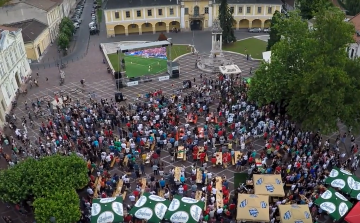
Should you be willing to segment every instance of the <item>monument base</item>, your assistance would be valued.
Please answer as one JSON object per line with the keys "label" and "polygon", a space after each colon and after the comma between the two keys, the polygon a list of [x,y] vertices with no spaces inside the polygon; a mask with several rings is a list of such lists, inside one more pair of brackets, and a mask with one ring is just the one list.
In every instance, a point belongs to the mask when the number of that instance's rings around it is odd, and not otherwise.
{"label": "monument base", "polygon": [[220,72],[219,67],[221,66],[232,65],[234,64],[230,58],[230,60],[226,59],[222,52],[218,52],[218,53],[211,52],[209,56],[210,57],[207,57],[199,56],[199,60],[197,63],[197,67],[201,70],[208,73],[213,73]]}

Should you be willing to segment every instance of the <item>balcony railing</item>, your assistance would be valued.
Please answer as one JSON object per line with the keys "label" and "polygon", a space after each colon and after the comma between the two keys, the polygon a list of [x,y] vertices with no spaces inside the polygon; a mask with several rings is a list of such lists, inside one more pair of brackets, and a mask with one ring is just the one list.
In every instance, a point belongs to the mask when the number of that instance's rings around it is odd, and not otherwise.
{"label": "balcony railing", "polygon": [[192,19],[204,19],[205,17],[205,15],[204,14],[200,15],[202,14],[189,14],[189,18]]}

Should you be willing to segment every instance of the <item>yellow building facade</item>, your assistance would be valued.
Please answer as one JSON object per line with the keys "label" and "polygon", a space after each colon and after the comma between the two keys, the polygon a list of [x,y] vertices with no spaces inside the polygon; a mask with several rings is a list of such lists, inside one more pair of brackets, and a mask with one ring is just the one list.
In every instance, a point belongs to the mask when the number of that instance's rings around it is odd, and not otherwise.
{"label": "yellow building facade", "polygon": [[51,43],[51,32],[47,25],[35,19],[30,19],[22,21],[14,23],[7,24],[8,27],[12,27],[21,28],[22,30],[23,39],[25,47],[27,58],[33,61],[40,61],[41,57],[46,49]]}
{"label": "yellow building facade", "polygon": [[[108,37],[112,37],[116,35],[123,35],[149,33],[164,32],[168,32],[178,30],[184,31],[199,30],[206,30],[211,29],[213,20],[219,17],[219,5],[213,0],[158,0],[138,1],[126,1],[108,0],[104,10],[106,27]],[[281,11],[282,5],[281,0],[228,0],[229,6],[235,20],[233,27],[234,29],[257,28],[266,28],[270,26],[271,18],[276,10]]]}

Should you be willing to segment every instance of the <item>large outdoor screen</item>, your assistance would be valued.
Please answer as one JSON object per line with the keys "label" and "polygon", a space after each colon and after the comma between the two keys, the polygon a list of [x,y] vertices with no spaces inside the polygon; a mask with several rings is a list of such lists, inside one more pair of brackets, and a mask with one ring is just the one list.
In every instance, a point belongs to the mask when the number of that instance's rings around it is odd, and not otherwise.
{"label": "large outdoor screen", "polygon": [[140,50],[136,50],[125,53],[126,56],[136,56],[144,58],[150,58],[165,59],[166,61],[167,57],[167,52],[166,47],[158,47],[160,48],[155,48]]}

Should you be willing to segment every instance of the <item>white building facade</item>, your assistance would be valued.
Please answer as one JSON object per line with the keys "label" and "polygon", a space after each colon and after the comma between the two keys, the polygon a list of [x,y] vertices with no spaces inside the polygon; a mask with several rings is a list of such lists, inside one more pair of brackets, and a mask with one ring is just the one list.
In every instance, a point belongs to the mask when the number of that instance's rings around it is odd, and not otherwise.
{"label": "white building facade", "polygon": [[9,28],[7,31],[5,27],[0,27],[0,127],[2,127],[5,121],[5,115],[10,109],[16,93],[23,83],[27,82],[28,77],[32,72],[26,57],[26,53],[22,36],[21,29],[13,30],[13,28]]}

